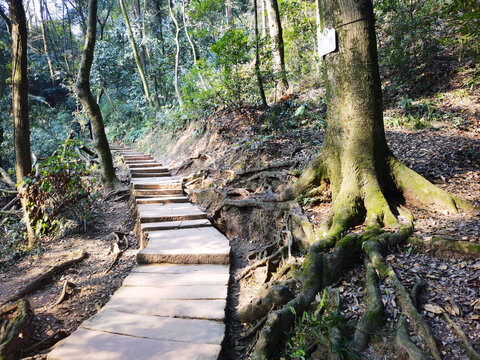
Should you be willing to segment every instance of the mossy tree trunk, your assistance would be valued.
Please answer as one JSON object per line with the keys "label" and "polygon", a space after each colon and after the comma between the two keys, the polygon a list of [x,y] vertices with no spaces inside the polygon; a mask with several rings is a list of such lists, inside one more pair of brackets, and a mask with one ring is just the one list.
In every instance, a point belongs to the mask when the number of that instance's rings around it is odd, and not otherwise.
{"label": "mossy tree trunk", "polygon": [[320,23],[322,28],[337,28],[337,51],[327,54],[324,58],[328,113],[328,124],[326,138],[320,154],[312,161],[294,186],[286,191],[287,197],[294,197],[326,182],[330,184],[333,200],[330,215],[324,222],[318,235],[322,238],[329,236],[336,238],[344,231],[368,218],[368,225],[397,226],[398,222],[384,194],[397,190],[406,198],[432,204],[449,212],[455,212],[460,208],[469,208],[468,204],[438,188],[397,160],[387,146],[383,123],[381,85],[378,66],[373,7],[371,0],[320,0]]}
{"label": "mossy tree trunk", "polygon": [[[27,49],[27,28],[25,12],[21,0],[9,0],[9,9],[11,21],[12,51],[12,77],[13,81],[12,88],[12,107],[14,126],[14,145],[16,178],[18,184],[31,172],[32,166],[30,142],[29,112],[28,107]],[[22,195],[22,205],[29,243],[29,247],[34,244],[34,233],[26,204],[26,200]],[[21,195],[23,192],[23,188],[20,184],[18,190]]]}
{"label": "mossy tree trunk", "polygon": [[85,43],[76,83],[78,97],[90,120],[92,125],[94,143],[97,152],[102,170],[102,182],[106,191],[112,190],[118,187],[118,182],[113,165],[112,157],[108,142],[106,137],[103,120],[99,105],[95,101],[91,92],[89,80],[90,73],[93,60],[96,37],[96,28],[97,0],[89,0],[88,11],[87,30],[85,38]]}
{"label": "mossy tree trunk", "polygon": [[283,31],[282,30],[280,15],[277,0],[266,0],[268,19],[269,28],[271,40],[272,57],[273,71],[275,76],[279,81],[277,89],[277,93],[281,95],[286,92],[289,86],[286,74],[284,51]]}

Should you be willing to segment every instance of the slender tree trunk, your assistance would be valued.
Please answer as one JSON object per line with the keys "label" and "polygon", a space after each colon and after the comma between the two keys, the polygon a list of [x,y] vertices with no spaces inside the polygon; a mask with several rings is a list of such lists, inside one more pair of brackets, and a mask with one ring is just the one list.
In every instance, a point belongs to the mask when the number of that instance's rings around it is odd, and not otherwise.
{"label": "slender tree trunk", "polygon": [[265,38],[267,33],[267,22],[266,7],[265,0],[261,0],[262,7],[261,11],[262,23],[262,38]]}
{"label": "slender tree trunk", "polygon": [[262,77],[261,76],[260,67],[259,44],[258,18],[257,4],[257,0],[253,0],[254,10],[254,22],[255,44],[255,71],[258,83],[260,93],[262,101],[262,105],[265,109],[268,106],[264,90]]}
{"label": "slender tree trunk", "polygon": [[44,47],[44,53],[47,58],[47,61],[51,78],[52,84],[54,87],[55,85],[55,72],[50,56],[48,48],[47,38],[45,26],[44,11],[44,7],[43,0],[40,0],[39,5],[40,3],[40,18],[37,20],[40,22],[40,26],[41,30],[43,43]]}
{"label": "slender tree trunk", "polygon": [[123,0],[119,0],[120,7],[125,20],[126,25],[128,34],[135,60],[137,67],[142,83],[144,91],[145,96],[150,106],[154,107],[151,97],[148,85],[142,64],[134,37],[132,29],[130,23],[127,11],[125,4]]}
{"label": "slender tree trunk", "polygon": [[280,95],[286,92],[289,86],[286,74],[284,54],[284,45],[281,22],[277,0],[266,0],[269,26],[271,41],[273,70],[276,78],[280,80],[279,90]]}
{"label": "slender tree trunk", "polygon": [[175,42],[176,44],[175,70],[175,75],[174,84],[176,95],[178,101],[180,106],[183,106],[183,100],[179,87],[179,63],[180,49],[179,34],[181,30],[179,26],[178,22],[173,12],[172,5],[172,0],[167,0],[169,5],[169,13],[172,20],[175,26],[176,30]]}
{"label": "slender tree trunk", "polygon": [[[187,18],[185,6],[185,0],[182,0],[182,12],[184,28],[187,39],[192,49],[193,61],[195,67],[197,64],[197,56],[195,46],[189,34],[188,29],[187,22]],[[204,79],[201,73],[199,71],[198,73],[202,86],[206,91],[206,85]]]}
{"label": "slender tree trunk", "polygon": [[93,135],[96,151],[99,157],[100,163],[102,170],[102,181],[107,192],[118,187],[118,182],[113,165],[111,152],[109,146],[105,133],[103,120],[100,108],[95,101],[91,92],[89,78],[93,60],[96,37],[96,27],[97,21],[96,17],[97,11],[97,0],[89,0],[88,11],[87,30],[85,38],[85,43],[83,51],[76,84],[78,97],[83,107],[88,115],[92,125]]}
{"label": "slender tree trunk", "polygon": [[232,0],[225,0],[225,14],[227,27],[230,27],[232,22]]}
{"label": "slender tree trunk", "polygon": [[[18,184],[31,172],[32,167],[30,143],[30,134],[28,104],[27,51],[27,28],[25,12],[21,0],[9,0],[9,9],[12,26],[11,30],[12,40],[12,94],[13,102],[12,106],[14,125],[14,145],[16,178]],[[22,196],[22,207],[26,224],[29,246],[34,245],[34,233],[27,208],[25,197]],[[20,185],[18,189],[21,196],[24,191],[23,186]]]}

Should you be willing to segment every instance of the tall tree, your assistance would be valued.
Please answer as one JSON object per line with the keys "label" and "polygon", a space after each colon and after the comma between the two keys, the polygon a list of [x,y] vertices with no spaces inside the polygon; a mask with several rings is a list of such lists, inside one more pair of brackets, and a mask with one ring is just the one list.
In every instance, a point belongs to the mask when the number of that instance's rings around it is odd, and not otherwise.
{"label": "tall tree", "polygon": [[286,92],[289,86],[286,74],[284,50],[284,45],[281,21],[277,0],[266,0],[267,7],[268,21],[271,40],[272,57],[273,71],[276,78],[279,82],[277,89],[278,94],[282,94]]}
{"label": "tall tree", "polygon": [[[27,54],[27,28],[25,12],[23,7],[22,0],[9,0],[9,10],[11,21],[12,51],[12,106],[14,126],[14,146],[16,179],[18,184],[31,172],[32,166],[30,143],[30,135],[28,101]],[[34,241],[34,233],[32,229],[26,204],[26,199],[22,196],[22,206],[27,229],[28,240],[31,247]],[[19,186],[19,193],[22,195],[23,191],[23,187]]]}
{"label": "tall tree", "polygon": [[125,4],[123,0],[119,0],[120,7],[126,24],[127,30],[127,34],[129,38],[137,68],[142,82],[144,93],[149,105],[153,107],[153,103],[149,89],[147,81],[142,63],[136,42],[134,36]]}
{"label": "tall tree", "polygon": [[255,65],[254,65],[260,94],[262,101],[262,106],[267,108],[267,102],[263,85],[263,82],[260,70],[260,66],[259,45],[259,36],[258,21],[258,17],[257,0],[253,0],[254,12],[254,23],[255,45]]}
{"label": "tall tree", "polygon": [[[337,28],[337,50],[324,56],[328,114],[326,139],[318,156],[310,163],[297,181],[280,195],[276,200],[291,200],[301,194],[321,193],[329,183],[332,195],[332,204],[330,212],[318,230],[305,229],[305,238],[313,244],[302,268],[303,291],[282,308],[271,313],[268,317],[259,337],[251,359],[271,359],[284,337],[294,323],[295,317],[292,313],[301,314],[307,309],[319,291],[337,281],[342,270],[353,257],[362,255],[362,250],[366,253],[367,266],[384,278],[389,278],[394,284],[402,313],[409,318],[410,323],[421,337],[434,359],[439,360],[441,356],[432,334],[412,303],[408,293],[398,279],[392,267],[383,259],[382,250],[406,240],[413,230],[413,220],[407,210],[393,203],[392,195],[398,195],[454,213],[460,209],[471,210],[472,205],[436,187],[427,180],[397,160],[387,145],[383,124],[381,87],[378,64],[372,0],[320,0],[321,15],[320,20],[322,28]],[[359,340],[367,333],[373,332],[381,321],[383,310],[380,299],[380,309],[359,321],[360,331],[355,334],[354,349],[362,349],[369,341]],[[367,230],[361,234],[342,235],[367,219]],[[405,223],[401,225],[392,208],[405,216]],[[390,228],[393,232],[382,231],[383,226]],[[369,286],[377,287],[375,280]]]}
{"label": "tall tree", "polygon": [[167,0],[169,7],[169,13],[173,23],[174,23],[176,31],[175,40],[176,45],[175,68],[175,73],[174,84],[176,96],[180,106],[183,106],[183,98],[180,91],[179,84],[179,71],[180,49],[180,45],[179,36],[181,29],[174,13],[173,10],[172,0]]}
{"label": "tall tree", "polygon": [[102,171],[102,181],[106,191],[114,189],[118,187],[118,182],[113,165],[112,156],[106,136],[104,128],[103,118],[99,106],[95,101],[91,92],[89,78],[93,61],[96,38],[97,10],[97,0],[90,0],[88,7],[87,30],[85,37],[85,44],[82,54],[82,58],[78,73],[76,86],[78,97],[83,107],[87,113],[92,125],[94,143],[99,158]]}

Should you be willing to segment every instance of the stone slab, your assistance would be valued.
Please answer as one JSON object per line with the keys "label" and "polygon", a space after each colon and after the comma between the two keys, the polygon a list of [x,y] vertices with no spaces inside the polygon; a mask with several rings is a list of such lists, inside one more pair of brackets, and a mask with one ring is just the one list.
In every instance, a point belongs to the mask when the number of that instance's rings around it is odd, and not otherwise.
{"label": "stone slab", "polygon": [[230,245],[227,238],[213,227],[199,228],[157,231],[147,232],[148,242],[146,247],[137,253],[137,262],[142,263],[155,263],[198,264],[229,264]]}
{"label": "stone slab", "polygon": [[207,219],[199,219],[195,220],[189,220],[167,221],[163,222],[141,223],[140,226],[142,231],[159,231],[177,229],[185,228],[206,227],[212,226],[211,222]]}
{"label": "stone slab", "polygon": [[132,174],[133,173],[169,173],[169,170],[162,167],[141,167],[143,168],[139,168],[131,169]]}
{"label": "stone slab", "polygon": [[171,175],[168,173],[159,172],[157,173],[140,173],[131,171],[130,174],[131,174],[131,178],[152,178],[150,177],[161,178],[167,177],[171,178]]}
{"label": "stone slab", "polygon": [[146,273],[169,274],[229,274],[229,266],[223,265],[189,265],[167,264],[154,264],[150,265],[142,265],[136,266],[132,269],[132,273]]}
{"label": "stone slab", "polygon": [[138,204],[137,208],[140,220],[141,223],[184,220],[206,219],[206,214],[195,206],[189,203],[175,203],[173,204]]}
{"label": "stone slab", "polygon": [[203,300],[211,299],[216,300],[226,300],[228,287],[224,285],[195,285],[193,286],[159,287],[147,287],[125,286],[120,288],[111,299],[111,301],[118,298],[122,299],[126,298],[131,299],[139,298],[148,299],[165,299],[196,300],[196,299]]}
{"label": "stone slab", "polygon": [[223,340],[225,331],[225,326],[223,323],[210,320],[173,318],[136,314],[114,311],[110,309],[106,309],[101,311],[92,318],[82,324],[81,327],[85,329],[100,331],[152,339],[180,341],[202,344],[216,344],[220,345]]}
{"label": "stone slab", "polygon": [[188,202],[188,197],[184,196],[185,195],[182,195],[178,196],[174,196],[154,197],[138,199],[136,200],[137,204],[158,204],[179,203],[184,203]]}
{"label": "stone slab", "polygon": [[162,164],[155,162],[151,161],[153,162],[136,163],[132,163],[127,166],[131,169],[143,168],[148,167],[146,168],[151,167],[160,168],[165,170],[166,173],[167,171],[168,173],[169,169],[165,167],[164,168]]}
{"label": "stone slab", "polygon": [[140,198],[147,197],[151,197],[155,196],[156,197],[176,195],[183,194],[183,189],[179,188],[177,189],[153,189],[149,190],[135,189],[134,192],[135,197]]}
{"label": "stone slab", "polygon": [[173,317],[201,319],[207,319],[219,321],[224,321],[225,317],[226,300],[168,300],[136,298],[114,298],[102,308],[106,310],[112,310],[137,314]]}
{"label": "stone slab", "polygon": [[156,177],[150,177],[148,178],[132,178],[131,182],[134,186],[134,189],[146,190],[159,189],[182,189],[182,185],[178,181],[173,179],[170,177],[164,177],[160,178]]}
{"label": "stone slab", "polygon": [[125,286],[149,286],[154,287],[177,286],[209,285],[214,285],[218,284],[227,286],[229,278],[229,274],[193,274],[189,273],[183,274],[173,274],[151,273],[144,273],[136,272],[130,274],[124,279],[123,284]]}
{"label": "stone slab", "polygon": [[47,360],[83,360],[87,359],[102,360],[131,360],[135,359],[148,360],[178,360],[179,358],[193,360],[217,360],[222,346],[209,344],[202,344],[142,338],[127,336],[84,329],[79,329],[70,336],[61,342],[53,351],[48,354]]}

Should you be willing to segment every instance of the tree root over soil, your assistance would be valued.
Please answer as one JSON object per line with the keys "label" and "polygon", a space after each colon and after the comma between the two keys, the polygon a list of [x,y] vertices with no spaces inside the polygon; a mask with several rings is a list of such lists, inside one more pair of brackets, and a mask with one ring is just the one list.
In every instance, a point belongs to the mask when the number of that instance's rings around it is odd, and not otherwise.
{"label": "tree root over soil", "polygon": [[68,268],[74,264],[83,260],[87,255],[86,251],[81,251],[81,252],[74,254],[72,258],[49,268],[41,275],[29,282],[25,286],[18,290],[10,297],[5,301],[4,301],[2,305],[12,302],[16,301],[25,296],[40,288],[45,282],[50,280],[52,276]]}
{"label": "tree root over soil", "polygon": [[[301,283],[301,291],[295,296],[286,286],[270,281],[272,287],[260,298],[256,299],[239,311],[239,319],[246,323],[258,322],[254,329],[260,328],[258,321],[265,323],[259,332],[257,341],[250,355],[252,359],[274,359],[286,340],[286,334],[294,327],[296,315],[308,311],[317,294],[324,289],[340,280],[347,268],[347,264],[356,264],[361,258],[365,259],[368,307],[355,328],[351,350],[360,354],[367,346],[371,337],[382,324],[384,309],[378,286],[379,281],[387,282],[394,287],[401,314],[396,333],[396,345],[413,360],[427,358],[424,351],[435,360],[441,360],[441,355],[435,340],[426,322],[416,308],[417,293],[423,286],[419,278],[411,297],[399,279],[392,266],[382,256],[388,249],[407,242],[432,250],[440,249],[468,254],[478,254],[478,244],[442,239],[429,242],[409,238],[413,232],[413,216],[402,206],[391,207],[386,195],[399,194],[405,200],[431,205],[451,213],[463,210],[468,212],[474,209],[472,205],[440,189],[398,161],[387,149],[384,161],[383,175],[379,176],[367,159],[365,163],[359,162],[354,166],[350,163],[338,163],[334,156],[328,157],[324,153],[312,161],[297,181],[275,198],[234,200],[225,197],[213,212],[213,218],[217,220],[228,207],[263,209],[267,211],[283,211],[291,222],[290,235],[309,250],[300,269],[291,276]],[[332,205],[329,213],[319,228],[315,229],[296,202],[296,198],[303,194],[323,194],[329,189],[332,194]],[[273,256],[277,257],[286,247],[279,242],[279,250],[249,267],[240,274],[239,279],[243,278],[253,269],[266,263]],[[333,344],[344,336],[340,328],[330,331],[330,339],[326,339],[327,344]],[[410,339],[408,333],[409,326],[419,336],[423,344],[420,350]],[[365,219],[368,227],[361,233],[347,233],[352,227],[361,224]],[[330,354],[333,359],[338,355]]]}

